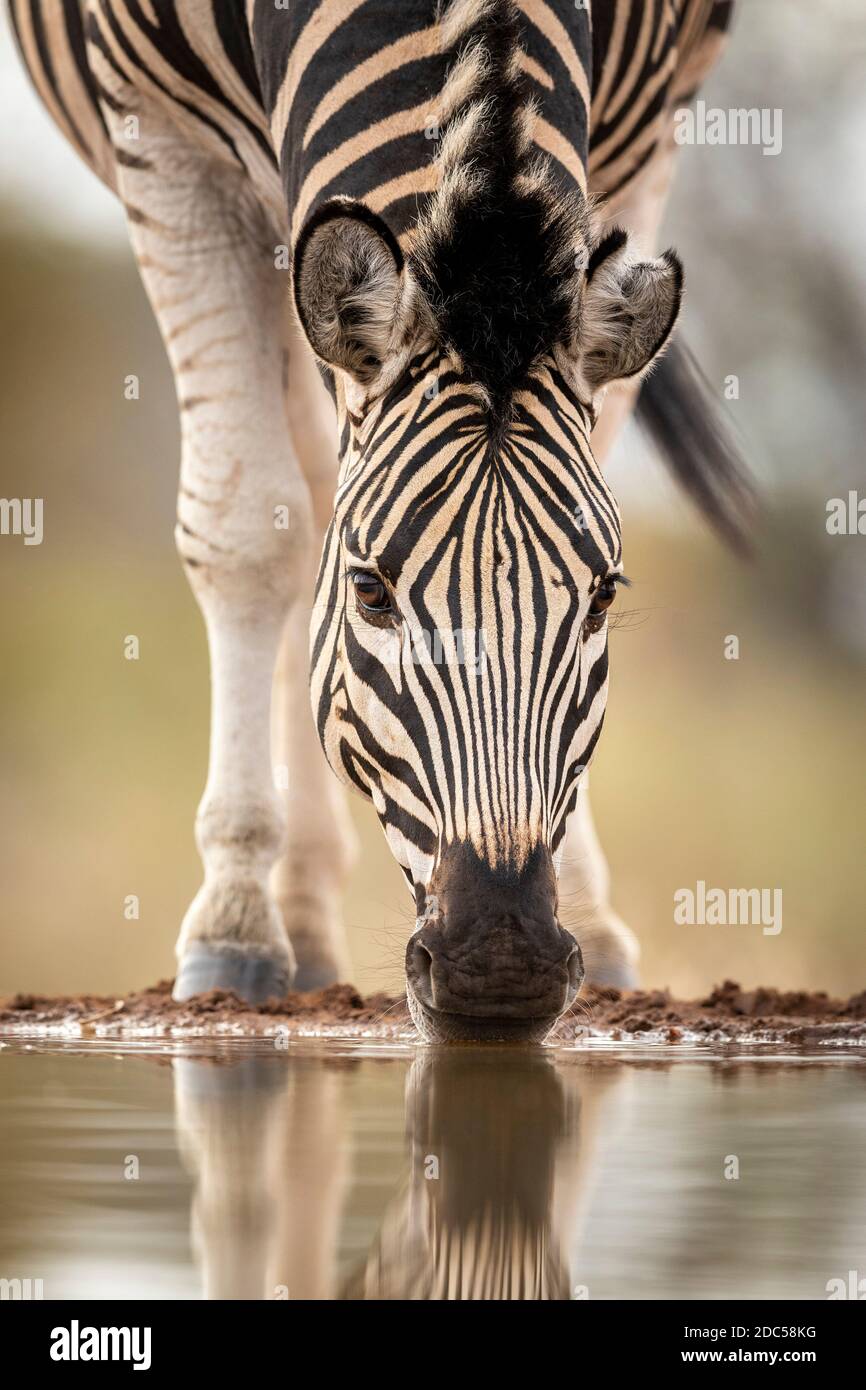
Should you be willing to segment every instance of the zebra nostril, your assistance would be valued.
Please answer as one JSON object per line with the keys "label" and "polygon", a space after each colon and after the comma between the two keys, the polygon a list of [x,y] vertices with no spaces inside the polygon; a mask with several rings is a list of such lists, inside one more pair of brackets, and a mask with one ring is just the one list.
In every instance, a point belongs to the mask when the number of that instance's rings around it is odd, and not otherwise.
{"label": "zebra nostril", "polygon": [[416,939],[411,942],[408,963],[410,980],[417,996],[428,1006],[433,1006],[432,969],[432,954],[421,942]]}

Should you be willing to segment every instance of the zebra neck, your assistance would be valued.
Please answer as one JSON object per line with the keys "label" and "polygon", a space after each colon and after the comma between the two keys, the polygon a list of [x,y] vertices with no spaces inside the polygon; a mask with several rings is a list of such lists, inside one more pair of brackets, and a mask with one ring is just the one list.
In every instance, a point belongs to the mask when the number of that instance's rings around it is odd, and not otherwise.
{"label": "zebra neck", "polygon": [[[586,188],[591,40],[588,10],[539,0],[399,0],[310,0],[278,10],[272,0],[250,0],[247,11],[255,69],[284,187],[293,237],[318,205],[337,194],[361,199],[381,215],[407,248],[441,181],[443,147],[451,117],[472,102],[478,86],[469,79],[463,92],[451,79],[468,47],[481,47],[487,53],[485,87],[499,96],[491,146],[498,154],[512,147],[515,124],[514,75],[520,76],[521,106],[530,97],[538,112],[532,135],[535,151],[547,155],[558,189],[569,196]],[[463,64],[463,78],[471,79],[471,63]]]}

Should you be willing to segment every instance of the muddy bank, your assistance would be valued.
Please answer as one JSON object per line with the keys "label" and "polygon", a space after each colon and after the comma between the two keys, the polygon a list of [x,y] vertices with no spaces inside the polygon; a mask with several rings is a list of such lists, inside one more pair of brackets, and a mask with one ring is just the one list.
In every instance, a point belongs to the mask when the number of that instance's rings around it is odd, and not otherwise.
{"label": "muddy bank", "polygon": [[293,993],[252,1007],[229,992],[213,989],[181,1004],[171,999],[172,980],[162,980],[153,987],[118,998],[85,995],[55,998],[24,994],[0,999],[0,1034],[30,1029],[54,1032],[61,1028],[104,1036],[167,1034],[265,1036],[279,1032],[301,1035],[357,1036],[370,1030],[370,1036],[388,1037],[413,1032],[404,1001],[381,993],[362,998],[351,985],[337,985],[307,994]]}
{"label": "muddy bank", "polygon": [[[252,1009],[230,993],[215,990],[180,1005],[171,999],[171,981],[162,981],[153,987],[119,999],[88,995],[56,998],[20,994],[0,1000],[0,1035],[83,1036],[112,1037],[135,1036],[365,1037],[411,1041],[416,1036],[403,999],[381,994],[362,997],[352,986],[338,985],[308,994],[292,993]],[[735,982],[727,981],[704,998],[692,1001],[674,1000],[667,991],[588,989],[557,1027],[553,1040],[564,1043],[602,1041],[654,1043],[711,1043],[866,1044],[866,990],[845,1001],[821,993],[783,992],[770,988],[744,990]]]}
{"label": "muddy bank", "polygon": [[666,991],[646,991],[588,990],[557,1030],[557,1038],[578,1040],[584,1032],[616,1041],[659,1040],[672,1043],[698,1040],[784,1043],[792,1045],[819,1042],[866,1042],[866,990],[841,1001],[824,993],[784,992],[766,986],[744,991],[736,981],[726,981],[700,1000],[678,1002]]}

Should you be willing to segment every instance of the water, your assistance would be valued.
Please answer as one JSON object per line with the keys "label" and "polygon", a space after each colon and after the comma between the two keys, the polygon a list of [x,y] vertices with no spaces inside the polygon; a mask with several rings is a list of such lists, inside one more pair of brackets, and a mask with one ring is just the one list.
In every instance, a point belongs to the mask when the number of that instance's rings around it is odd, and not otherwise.
{"label": "water", "polygon": [[281,1052],[269,1044],[85,1045],[16,1042],[0,1049],[0,1278],[41,1280],[44,1298],[710,1298],[827,1298],[828,1280],[866,1276],[866,1065],[855,1057],[731,1056],[616,1048],[564,1051],[497,1048],[416,1049],[364,1044],[293,1045]]}

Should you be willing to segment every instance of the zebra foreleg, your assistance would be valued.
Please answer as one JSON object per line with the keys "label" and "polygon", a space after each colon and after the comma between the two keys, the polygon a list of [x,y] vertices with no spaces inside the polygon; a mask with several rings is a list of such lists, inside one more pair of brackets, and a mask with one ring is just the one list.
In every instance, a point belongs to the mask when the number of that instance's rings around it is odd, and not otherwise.
{"label": "zebra foreleg", "polygon": [[[294,611],[286,627],[278,665],[275,698],[278,780],[284,786],[288,832],[286,850],[274,868],[273,888],[297,963],[294,989],[311,990],[351,978],[351,966],[342,914],[342,898],[346,875],[356,855],[356,835],[350,819],[343,789],[325,761],[311,715],[306,655],[309,637],[309,603]],[[312,595],[313,575],[309,575],[309,599]]]}
{"label": "zebra foreleg", "polygon": [[[182,453],[176,536],[178,550],[205,621],[211,660],[212,707],[209,775],[196,820],[196,838],[204,866],[204,883],[185,916],[177,946],[179,965],[174,992],[179,1000],[214,987],[233,989],[252,1002],[285,992],[293,977],[294,960],[269,883],[270,869],[285,843],[285,818],[274,783],[270,739],[271,691],[278,647],[284,624],[305,595],[312,531],[309,493],[291,449],[282,390],[282,308],[286,286],[274,268],[274,246],[284,238],[266,219],[242,171],[190,146],[155,106],[139,104],[140,135],[133,158],[118,162],[119,181],[136,256],[172,362],[181,416]],[[119,149],[124,111],[106,110]],[[306,645],[294,655],[306,671]]]}
{"label": "zebra foreleg", "polygon": [[287,849],[275,867],[273,878],[274,891],[297,962],[295,989],[308,990],[351,979],[351,965],[342,912],[342,900],[346,877],[357,855],[357,838],[347,808],[345,791],[327,764],[313,722],[310,704],[308,661],[310,606],[313,600],[316,571],[325,531],[332,518],[338,453],[336,416],[307,344],[294,325],[294,312],[287,302],[287,337],[289,344],[286,405],[294,451],[312,498],[314,539],[303,602],[296,605],[286,626],[278,663],[274,704],[278,783],[283,787],[288,825]]}
{"label": "zebra foreleg", "polygon": [[610,904],[610,877],[607,864],[596,833],[590,806],[588,785],[583,785],[566,831],[559,875],[559,920],[575,937],[580,945],[588,984],[632,988],[638,984],[639,945],[632,931],[613,910]]}

